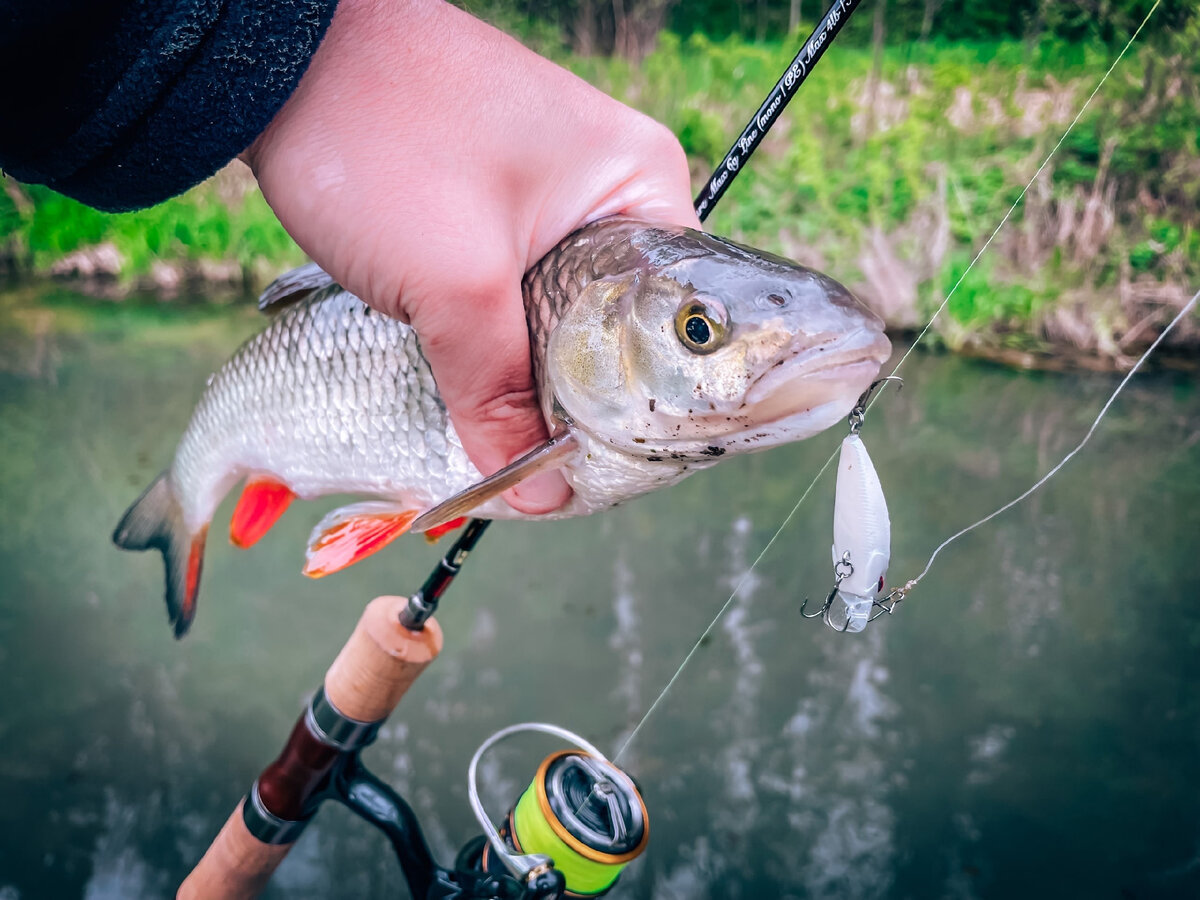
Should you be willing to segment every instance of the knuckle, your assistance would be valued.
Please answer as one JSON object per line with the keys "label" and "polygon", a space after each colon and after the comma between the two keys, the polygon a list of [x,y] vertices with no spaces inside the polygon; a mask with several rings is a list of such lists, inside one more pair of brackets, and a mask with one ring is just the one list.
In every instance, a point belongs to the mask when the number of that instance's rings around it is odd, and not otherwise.
{"label": "knuckle", "polygon": [[631,150],[639,168],[653,179],[660,189],[690,204],[690,179],[688,158],[682,146],[671,130],[657,121],[644,116],[642,129],[635,137]]}
{"label": "knuckle", "polygon": [[539,410],[537,392],[531,387],[520,387],[504,391],[483,401],[476,409],[473,423],[477,431],[477,436],[484,438],[491,447],[501,452],[504,464],[545,438],[546,430]]}
{"label": "knuckle", "polygon": [[667,126],[653,119],[647,119],[647,124],[643,139],[646,150],[656,157],[672,163],[686,161],[685,154],[680,142]]}
{"label": "knuckle", "polygon": [[500,393],[489,398],[479,405],[480,419],[490,424],[519,427],[523,430],[530,430],[530,426],[540,426],[540,420],[537,416],[538,396],[531,384],[521,386],[509,386]]}

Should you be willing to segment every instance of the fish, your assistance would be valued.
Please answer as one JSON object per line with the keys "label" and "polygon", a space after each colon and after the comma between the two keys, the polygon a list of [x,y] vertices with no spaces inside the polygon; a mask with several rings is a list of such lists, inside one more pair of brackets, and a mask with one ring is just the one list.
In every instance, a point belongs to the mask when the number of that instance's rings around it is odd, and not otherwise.
{"label": "fish", "polygon": [[[786,259],[688,228],[612,216],[584,226],[564,239],[526,273],[522,283],[535,383],[550,440],[486,478],[467,457],[414,329],[369,307],[313,263],[285,274],[267,287],[258,304],[272,319],[210,378],[168,467],[127,511],[112,536],[121,549],[160,551],[165,562],[167,615],[177,638],[185,635],[194,618],[209,524],[222,497],[246,479],[229,527],[232,543],[246,549],[262,538],[293,501],[337,493],[369,497],[333,511],[316,526],[306,548],[305,574],[319,578],[362,560],[410,530],[436,536],[472,516],[496,519],[555,519],[590,514],[676,482],[727,457],[809,437],[842,419],[891,353],[882,322],[837,281]],[[549,468],[560,470],[574,492],[562,508],[535,516],[513,509],[500,495],[509,488]]]}

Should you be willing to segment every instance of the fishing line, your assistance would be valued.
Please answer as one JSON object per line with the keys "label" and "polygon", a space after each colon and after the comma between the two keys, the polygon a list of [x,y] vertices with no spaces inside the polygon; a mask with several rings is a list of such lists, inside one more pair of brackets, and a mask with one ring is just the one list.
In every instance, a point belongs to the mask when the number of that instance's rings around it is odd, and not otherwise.
{"label": "fishing line", "polygon": [[656,709],[687,666],[693,656],[736,598],[744,584],[784,530],[791,521],[804,501],[837,455],[836,449],[820,469],[767,543],[751,565],[743,574],[734,587],[729,597],[709,624],[694,643],[675,672],[613,757],[614,764],[619,761],[627,748]]}
{"label": "fishing line", "polygon": [[984,243],[954,284],[916,339],[890,373],[895,375],[927,333],[972,269],[1003,227],[1065,141],[1117,66],[1122,60],[1162,1],[1157,0],[1150,10],[1102,77],[1050,152],[1042,162]]}
{"label": "fishing line", "polygon": [[1199,290],[1187,303],[1134,364],[1104,404],[1080,442],[1058,463],[1024,492],[984,517],[962,529],[945,540],[933,551],[921,573],[903,586],[900,590],[906,592],[920,582],[930,570],[941,551],[960,538],[1022,502],[1050,480],[1087,444],[1119,395],[1143,364],[1181,320],[1195,307],[1200,296]]}
{"label": "fishing line", "polygon": [[[895,375],[924,338],[972,269],[1010,218],[1027,193],[1051,161],[1160,5],[1162,0],[1156,1],[1098,82],[1068,126],[991,233],[890,374]],[[619,762],[626,750],[677,681],[703,642],[730,607],[743,586],[789,523],[838,454],[835,448],[763,549],[739,580],[728,598],[689,650],[674,673],[613,757],[614,762]],[[899,599],[927,574],[938,554],[949,544],[1024,500],[1058,472],[1090,439],[1103,417],[1131,378],[1167,335],[1197,302],[1198,292],[1155,340],[1125,376],[1103,407],[1082,441],[1055,467],[1024,493],[984,518],[953,535],[936,548],[922,573],[904,585]],[[866,408],[870,409],[881,395],[882,391],[871,398]],[[703,197],[703,193],[697,199],[697,206]]]}

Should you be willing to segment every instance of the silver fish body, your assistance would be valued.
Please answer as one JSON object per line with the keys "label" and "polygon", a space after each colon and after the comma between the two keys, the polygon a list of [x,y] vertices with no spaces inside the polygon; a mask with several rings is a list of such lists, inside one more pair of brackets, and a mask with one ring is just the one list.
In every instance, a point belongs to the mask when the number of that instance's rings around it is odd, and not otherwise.
{"label": "silver fish body", "polygon": [[[587,225],[564,240],[528,272],[523,283],[536,383],[550,430],[560,439],[552,456],[575,492],[565,506],[538,519],[588,514],[679,480],[731,453],[755,450],[809,436],[841,419],[890,353],[881,323],[836,282],[801,266],[697,232],[616,218]],[[430,507],[452,509],[457,494],[461,511],[490,518],[533,518],[508,506],[498,494],[521,470],[492,487],[466,456],[412,328],[372,310],[311,265],[277,280],[260,303],[276,313],[269,327],[246,343],[210,380],[168,470],[126,514],[113,538],[126,549],[160,548],[166,560],[168,610],[180,636],[194,613],[205,532],[219,501],[240,478],[266,478],[303,499],[330,493],[360,493],[377,499],[330,515],[316,529],[308,553],[332,553],[331,572],[386,543]],[[359,542],[346,550],[347,533]]]}
{"label": "silver fish body", "polygon": [[281,311],[266,330],[250,340],[212,377],[179,444],[167,477],[182,506],[185,525],[191,533],[208,524],[218,503],[239,479],[251,473],[270,473],[304,500],[332,493],[357,493],[400,501],[424,509],[478,480],[481,475],[465,455],[413,328],[375,311],[336,285],[328,285]]}

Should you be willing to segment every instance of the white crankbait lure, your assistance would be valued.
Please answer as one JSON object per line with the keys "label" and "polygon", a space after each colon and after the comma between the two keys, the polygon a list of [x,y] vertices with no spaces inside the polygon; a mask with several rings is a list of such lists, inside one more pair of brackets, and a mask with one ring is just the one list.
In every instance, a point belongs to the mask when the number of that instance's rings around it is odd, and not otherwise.
{"label": "white crankbait lure", "polygon": [[872,613],[873,606],[890,613],[901,596],[882,595],[890,556],[890,519],[880,480],[859,433],[872,395],[876,389],[890,381],[903,384],[898,377],[888,376],[871,384],[859,399],[849,417],[850,434],[841,443],[835,494],[833,558],[835,582],[820,609],[811,615],[804,611],[808,604],[807,598],[799,611],[806,618],[823,618],[826,624],[839,632],[860,632],[881,613]]}
{"label": "white crankbait lure", "polygon": [[890,554],[890,520],[886,502],[879,479],[862,439],[855,431],[842,441],[838,466],[835,497],[833,559],[837,581],[831,604],[826,613],[826,622],[836,630],[858,632],[865,630],[875,600],[883,590]]}

